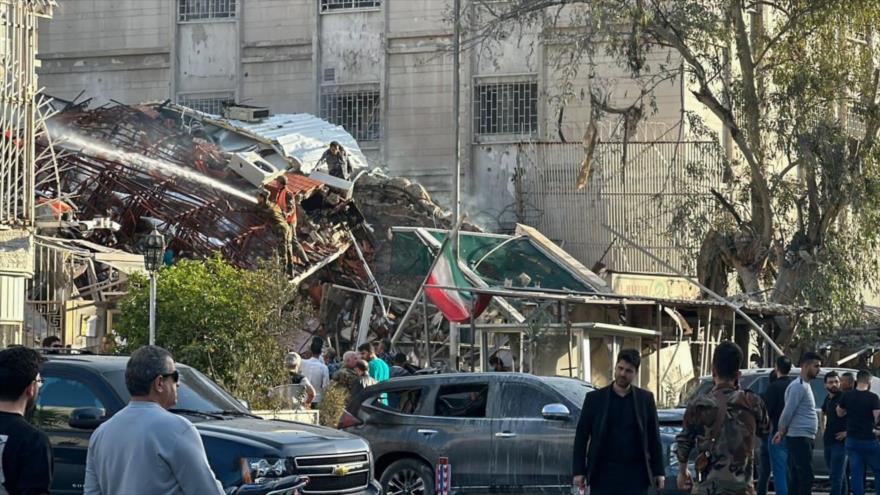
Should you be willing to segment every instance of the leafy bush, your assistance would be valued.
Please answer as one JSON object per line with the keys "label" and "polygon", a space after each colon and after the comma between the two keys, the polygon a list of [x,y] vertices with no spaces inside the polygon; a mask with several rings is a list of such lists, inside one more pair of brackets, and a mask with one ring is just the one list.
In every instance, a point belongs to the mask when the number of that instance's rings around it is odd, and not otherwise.
{"label": "leafy bush", "polygon": [[[184,260],[172,266],[161,269],[157,276],[156,344],[169,350],[177,361],[195,367],[223,386],[235,396],[248,401],[254,409],[273,408],[267,393],[271,387],[286,383],[286,374],[283,363],[285,351],[280,341],[290,330],[300,328],[305,316],[294,289],[277,269],[266,267],[253,271],[239,269],[216,257],[203,261]],[[148,343],[149,280],[144,276],[132,277],[129,293],[121,304],[121,315],[115,330],[126,343],[118,350],[126,354]]]}

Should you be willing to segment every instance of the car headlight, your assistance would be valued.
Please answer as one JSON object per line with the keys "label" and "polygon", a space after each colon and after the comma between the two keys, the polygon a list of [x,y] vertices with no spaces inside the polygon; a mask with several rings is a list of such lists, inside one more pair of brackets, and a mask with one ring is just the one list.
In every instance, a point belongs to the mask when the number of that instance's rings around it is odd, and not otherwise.
{"label": "car headlight", "polygon": [[245,483],[262,483],[268,478],[278,478],[289,474],[287,465],[284,459],[279,459],[275,460],[262,458],[241,458],[241,467],[242,477]]}

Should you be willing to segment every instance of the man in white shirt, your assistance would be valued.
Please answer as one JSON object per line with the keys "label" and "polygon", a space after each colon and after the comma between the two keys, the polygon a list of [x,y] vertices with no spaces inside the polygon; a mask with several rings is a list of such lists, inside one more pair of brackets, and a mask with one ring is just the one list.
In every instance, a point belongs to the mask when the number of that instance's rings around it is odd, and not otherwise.
{"label": "man in white shirt", "polygon": [[315,338],[312,342],[310,349],[312,356],[308,359],[302,362],[300,371],[309,381],[315,390],[315,397],[312,403],[313,407],[317,406],[322,400],[325,389],[329,386],[330,380],[328,367],[323,361],[322,356],[323,340],[319,338]]}
{"label": "man in white shirt", "polygon": [[135,351],[128,361],[125,378],[132,402],[99,427],[91,437],[87,455],[84,495],[146,494],[189,495],[223,495],[224,491],[209,465],[200,434],[186,418],[166,411],[176,403],[179,375],[171,354],[165,349],[155,346],[144,346]]}

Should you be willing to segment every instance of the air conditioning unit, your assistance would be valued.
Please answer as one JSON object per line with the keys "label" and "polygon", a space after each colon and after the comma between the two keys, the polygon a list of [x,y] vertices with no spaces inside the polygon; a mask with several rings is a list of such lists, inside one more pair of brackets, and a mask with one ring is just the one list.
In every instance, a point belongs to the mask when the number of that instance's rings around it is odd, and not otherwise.
{"label": "air conditioning unit", "polygon": [[237,120],[248,122],[257,122],[270,116],[270,109],[263,107],[258,107],[237,104],[226,106],[223,111],[223,116],[228,119]]}
{"label": "air conditioning unit", "polygon": [[252,152],[234,153],[228,165],[231,170],[255,186],[260,187],[269,177],[277,174],[282,171],[265,160],[257,153]]}

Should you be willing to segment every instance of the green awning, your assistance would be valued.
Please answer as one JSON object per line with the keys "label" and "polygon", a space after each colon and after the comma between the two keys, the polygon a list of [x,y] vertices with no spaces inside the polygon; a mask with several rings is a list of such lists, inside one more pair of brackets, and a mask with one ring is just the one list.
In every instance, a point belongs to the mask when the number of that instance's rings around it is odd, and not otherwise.
{"label": "green awning", "polygon": [[[461,232],[459,252],[462,260],[490,286],[596,293],[600,291],[589,282],[539,247],[528,235],[513,236],[466,232]],[[413,228],[395,228],[394,233],[391,273],[404,276],[422,276],[426,275],[434,256]],[[446,238],[447,230],[423,229],[441,243]]]}

